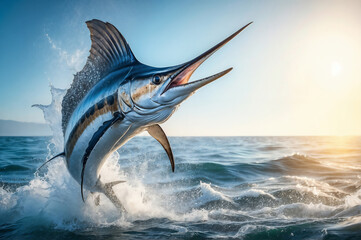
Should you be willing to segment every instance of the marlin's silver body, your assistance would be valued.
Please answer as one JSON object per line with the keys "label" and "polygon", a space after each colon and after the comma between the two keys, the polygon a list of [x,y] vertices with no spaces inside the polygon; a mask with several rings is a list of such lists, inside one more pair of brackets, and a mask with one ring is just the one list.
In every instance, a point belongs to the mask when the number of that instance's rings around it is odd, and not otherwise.
{"label": "marlin's silver body", "polygon": [[[78,106],[71,117],[65,133],[65,150],[68,169],[74,179],[81,183],[81,173],[83,165],[79,159],[82,159],[84,153],[94,132],[105,122],[111,120],[114,112],[122,112],[125,118],[120,122],[113,125],[109,128],[99,140],[89,156],[85,170],[84,177],[84,187],[91,192],[102,192],[99,188],[99,172],[105,161],[111,154],[122,146],[130,139],[147,128],[147,126],[163,122],[174,112],[175,108],[170,108],[159,112],[155,118],[156,122],[150,121],[142,115],[143,110],[133,102],[131,98],[124,97],[129,95],[132,83],[130,77],[131,71],[136,72],[137,68],[144,68],[144,66],[132,66],[115,72],[98,82]],[[96,104],[100,102],[105,99],[103,110],[108,105],[108,110],[94,119],[90,113],[88,117],[92,121],[87,125],[79,137],[70,155],[67,149],[71,148],[71,132],[74,128],[78,128],[77,124],[81,118],[85,115],[89,109],[96,108]],[[114,106],[110,107],[106,100],[110,96],[114,96]],[[147,71],[152,71],[151,66]],[[152,70],[156,73],[156,68]],[[94,110],[94,115],[97,110]]]}
{"label": "marlin's silver body", "polygon": [[81,195],[84,201],[84,189],[91,192],[102,192],[118,207],[124,209],[111,187],[123,181],[118,181],[107,183],[103,183],[99,174],[106,159],[115,151],[140,132],[146,131],[162,145],[166,152],[171,163],[172,170],[174,171],[174,163],[173,154],[168,139],[159,125],[168,119],[183,101],[193,94],[196,90],[228,73],[231,68],[209,77],[188,83],[190,76],[207,58],[247,27],[250,23],[237,31],[229,37],[204,53],[189,62],[172,67],[156,68],[140,63],[135,57],[125,39],[112,24],[96,20],[86,22],[91,33],[92,44],[88,60],[82,71],[76,74],[73,82],[62,102],[62,124],[64,133],[65,147],[64,152],[53,157],[64,156],[69,171],[72,176],[81,186]]}

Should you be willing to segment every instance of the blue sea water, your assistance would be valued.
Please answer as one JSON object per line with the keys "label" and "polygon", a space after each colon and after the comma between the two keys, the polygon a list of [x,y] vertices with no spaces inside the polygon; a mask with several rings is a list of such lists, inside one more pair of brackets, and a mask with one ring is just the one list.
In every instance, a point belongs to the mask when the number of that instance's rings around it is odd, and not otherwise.
{"label": "blue sea water", "polygon": [[170,163],[163,149],[153,138],[143,136],[134,138],[108,160],[101,173],[104,180],[126,180],[113,188],[129,213],[123,215],[104,196],[100,196],[100,206],[94,204],[95,196],[86,191],[86,202],[82,203],[79,185],[71,178],[62,159],[55,160],[36,174],[36,169],[55,152],[54,141],[49,137],[0,137],[0,239],[223,239],[361,239],[361,137],[170,137],[176,164],[175,173],[171,172]]}

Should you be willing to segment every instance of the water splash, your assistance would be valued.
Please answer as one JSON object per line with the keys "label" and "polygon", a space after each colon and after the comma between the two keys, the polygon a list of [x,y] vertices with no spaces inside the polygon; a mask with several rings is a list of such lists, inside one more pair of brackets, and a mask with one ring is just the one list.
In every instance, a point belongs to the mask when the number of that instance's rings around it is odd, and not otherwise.
{"label": "water splash", "polygon": [[52,100],[50,104],[49,105],[35,104],[31,106],[33,107],[37,107],[42,110],[44,118],[46,122],[50,127],[53,135],[50,141],[53,145],[55,149],[53,150],[60,152],[62,152],[64,148],[64,141],[62,129],[61,125],[62,119],[61,111],[62,107],[62,100],[66,93],[66,90],[64,89],[55,88],[54,86],[50,85],[50,91],[52,96]]}
{"label": "water splash", "polygon": [[[114,187],[114,191],[127,210],[127,214],[122,214],[104,195],[100,194],[100,206],[95,206],[95,200],[96,194],[87,193],[85,204],[81,199],[79,184],[70,175],[64,161],[54,160],[38,173],[34,174],[34,179],[27,185],[17,188],[15,193],[0,188],[1,205],[0,213],[7,214],[9,210],[16,210],[17,214],[12,215],[14,221],[27,217],[37,217],[39,221],[46,222],[57,228],[71,230],[93,226],[105,227],[110,226],[130,226],[133,221],[154,218],[166,218],[178,221],[203,219],[207,218],[204,211],[196,210],[181,214],[175,210],[175,204],[171,203],[156,191],[156,189],[143,183],[148,167],[147,161],[142,161],[140,165],[129,168],[124,173],[119,164],[119,154],[116,152],[107,159],[100,173],[104,181],[108,182],[123,179],[128,181]],[[51,128],[53,135],[48,146],[48,158],[63,150],[64,145],[61,124],[61,102],[67,90],[58,89],[51,86],[52,102],[48,105],[33,104],[43,111],[45,121]]]}

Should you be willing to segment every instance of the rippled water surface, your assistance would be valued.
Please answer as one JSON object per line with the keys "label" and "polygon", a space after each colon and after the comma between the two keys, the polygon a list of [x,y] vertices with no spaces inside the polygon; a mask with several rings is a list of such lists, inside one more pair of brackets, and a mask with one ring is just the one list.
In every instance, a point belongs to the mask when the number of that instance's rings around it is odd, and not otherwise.
{"label": "rippled water surface", "polygon": [[94,194],[86,192],[86,204],[81,201],[80,186],[70,176],[62,159],[55,160],[36,174],[36,169],[55,152],[49,137],[0,137],[0,238],[7,239],[195,239],[213,238],[220,239],[361,239],[361,137],[171,137],[170,141],[175,155],[176,171],[172,174],[169,161],[162,147],[151,137],[135,137],[108,160],[102,171],[103,181],[124,180],[127,182],[113,188],[127,210],[127,214],[120,213],[104,196],[100,196],[100,205],[95,207]]}

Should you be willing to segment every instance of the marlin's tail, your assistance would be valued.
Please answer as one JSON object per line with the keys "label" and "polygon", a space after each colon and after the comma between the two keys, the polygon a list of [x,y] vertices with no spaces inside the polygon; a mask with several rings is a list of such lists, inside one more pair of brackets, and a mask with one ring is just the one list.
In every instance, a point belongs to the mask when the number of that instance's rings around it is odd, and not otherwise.
{"label": "marlin's tail", "polygon": [[100,180],[100,176],[97,183],[97,185],[98,189],[103,193],[104,193],[109,200],[119,209],[124,212],[126,212],[126,210],[116,195],[112,187],[120,183],[124,183],[126,181],[115,181],[107,183],[102,183]]}

